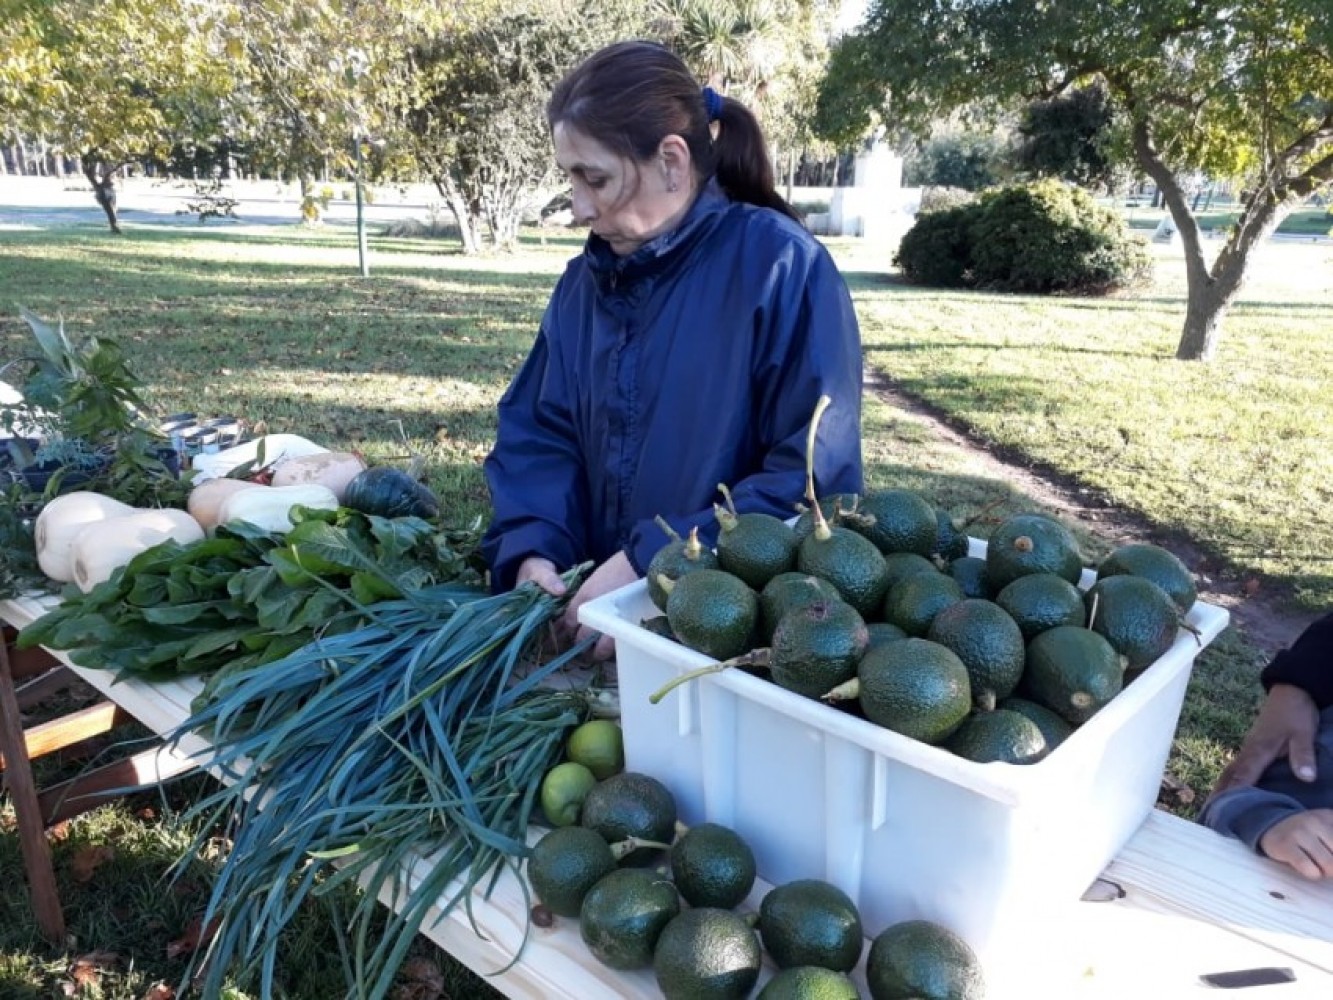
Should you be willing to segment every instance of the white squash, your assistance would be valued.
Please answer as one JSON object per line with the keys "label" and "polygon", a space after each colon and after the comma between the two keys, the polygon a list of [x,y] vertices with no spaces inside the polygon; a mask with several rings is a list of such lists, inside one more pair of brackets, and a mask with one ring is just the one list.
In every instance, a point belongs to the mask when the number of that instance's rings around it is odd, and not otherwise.
{"label": "white squash", "polygon": [[187,510],[206,532],[211,531],[218,523],[218,516],[222,503],[232,494],[246,489],[263,488],[261,484],[246,480],[219,478],[205,481],[192,489],[187,502]]}
{"label": "white squash", "polygon": [[302,456],[323,453],[330,450],[303,437],[293,434],[269,434],[215,453],[196,455],[190,462],[196,473],[195,481],[199,482],[224,476],[247,462],[256,461],[262,446],[262,460],[266,466],[275,466],[284,460]]}
{"label": "white squash", "polygon": [[39,566],[44,574],[53,580],[64,583],[74,581],[71,549],[74,539],[86,525],[111,518],[132,515],[136,509],[109,497],[88,490],[58,496],[45,505],[37,517],[34,528],[34,542]]}
{"label": "white squash", "polygon": [[200,540],[205,536],[197,521],[184,511],[165,508],[138,510],[126,516],[110,518],[85,525],[76,536],[71,547],[73,581],[86,593],[98,584],[110,578],[116,569],[125,565],[139,553],[171,538],[184,545]]}
{"label": "white squash", "polygon": [[293,527],[290,517],[290,510],[297,505],[336,511],[339,505],[337,496],[327,487],[316,484],[307,484],[281,487],[272,487],[236,492],[225,499],[218,513],[220,525],[242,520],[269,532],[284,533]]}
{"label": "white squash", "polygon": [[270,486],[277,487],[314,483],[328,487],[341,503],[349,483],[367,468],[366,463],[357,455],[347,452],[327,452],[321,454],[285,459],[273,470]]}

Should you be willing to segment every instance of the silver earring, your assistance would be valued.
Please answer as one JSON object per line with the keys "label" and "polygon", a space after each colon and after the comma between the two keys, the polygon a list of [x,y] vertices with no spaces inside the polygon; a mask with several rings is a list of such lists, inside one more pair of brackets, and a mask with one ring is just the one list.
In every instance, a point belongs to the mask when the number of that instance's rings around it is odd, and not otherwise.
{"label": "silver earring", "polygon": [[674,193],[677,189],[676,181],[672,180],[667,183],[667,191]]}

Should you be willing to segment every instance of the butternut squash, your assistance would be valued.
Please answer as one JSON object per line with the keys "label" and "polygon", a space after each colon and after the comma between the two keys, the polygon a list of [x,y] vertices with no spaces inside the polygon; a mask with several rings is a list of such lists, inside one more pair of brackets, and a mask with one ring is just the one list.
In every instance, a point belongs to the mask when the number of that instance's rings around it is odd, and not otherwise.
{"label": "butternut squash", "polygon": [[125,565],[138,554],[171,538],[183,545],[202,540],[205,534],[197,521],[185,511],[163,508],[136,511],[128,515],[89,523],[80,530],[71,546],[72,579],[85,594],[98,584],[110,578],[116,569]]}
{"label": "butternut squash", "polygon": [[264,465],[275,466],[283,460],[306,455],[323,453],[329,450],[303,437],[293,434],[269,434],[215,453],[198,455],[193,458],[191,464],[196,473],[196,482],[225,476],[233,470],[248,462],[256,461],[262,448]]}
{"label": "butternut squash", "polygon": [[39,566],[43,573],[53,580],[64,583],[74,581],[71,549],[76,536],[88,524],[133,514],[136,509],[109,497],[88,490],[58,496],[45,505],[37,517],[34,528],[34,543]]}
{"label": "butternut squash", "polygon": [[218,514],[225,499],[234,493],[245,489],[262,488],[260,484],[240,479],[217,478],[203,482],[193,488],[187,501],[187,509],[205,532],[209,532],[219,523]]}
{"label": "butternut squash", "polygon": [[357,455],[347,452],[328,452],[319,454],[285,459],[273,470],[271,483],[274,488],[312,483],[329,487],[341,504],[349,483],[367,468],[366,463]]}
{"label": "butternut squash", "polygon": [[328,487],[314,484],[278,487],[263,487],[235,492],[224,500],[218,513],[219,525],[235,521],[245,521],[269,532],[284,533],[294,527],[289,515],[292,508],[299,505],[320,509],[335,510],[339,507],[338,499]]}

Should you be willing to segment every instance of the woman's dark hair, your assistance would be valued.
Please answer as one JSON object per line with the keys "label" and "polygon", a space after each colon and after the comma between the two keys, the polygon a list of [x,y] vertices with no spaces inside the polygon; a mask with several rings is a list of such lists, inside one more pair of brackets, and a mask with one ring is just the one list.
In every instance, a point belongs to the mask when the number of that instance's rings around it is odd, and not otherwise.
{"label": "woman's dark hair", "polygon": [[604,47],[575,68],[556,87],[546,109],[549,127],[563,122],[618,154],[641,164],[654,157],[664,137],[676,133],[686,142],[699,180],[715,175],[721,187],[734,200],[771,208],[799,221],[800,217],[776,191],[773,171],[760,125],[748,108],[734,99],[722,97],[717,140],[712,139],[703,89],[682,61],[662,45],[644,41],[627,41]]}

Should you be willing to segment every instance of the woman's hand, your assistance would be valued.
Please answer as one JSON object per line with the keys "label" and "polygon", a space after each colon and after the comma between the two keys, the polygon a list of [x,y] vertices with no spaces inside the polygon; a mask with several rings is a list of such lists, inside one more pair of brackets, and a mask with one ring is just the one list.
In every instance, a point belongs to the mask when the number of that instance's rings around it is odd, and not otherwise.
{"label": "woman's hand", "polygon": [[[564,630],[577,641],[591,634],[590,630],[578,623],[578,610],[584,603],[627,585],[638,579],[638,575],[623,552],[619,552],[601,565],[587,578],[571,600],[563,617]],[[598,640],[592,651],[593,661],[609,660],[614,654],[614,643],[611,637],[603,635]]]}
{"label": "woman's hand", "polygon": [[548,559],[537,557],[529,557],[521,563],[517,572],[515,586],[519,586],[527,582],[533,582],[550,595],[558,597],[566,593],[567,587],[553,563]]}
{"label": "woman's hand", "polygon": [[1294,814],[1284,819],[1264,833],[1259,842],[1260,850],[1270,858],[1288,865],[1305,878],[1315,880],[1333,877],[1333,809],[1316,809]]}
{"label": "woman's hand", "polygon": [[1214,790],[1213,795],[1232,787],[1254,785],[1272,762],[1284,756],[1288,758],[1293,772],[1300,780],[1311,782],[1317,778],[1314,747],[1319,718],[1319,712],[1311,696],[1301,688],[1286,684],[1275,684],[1271,689],[1235,758],[1223,771]]}

